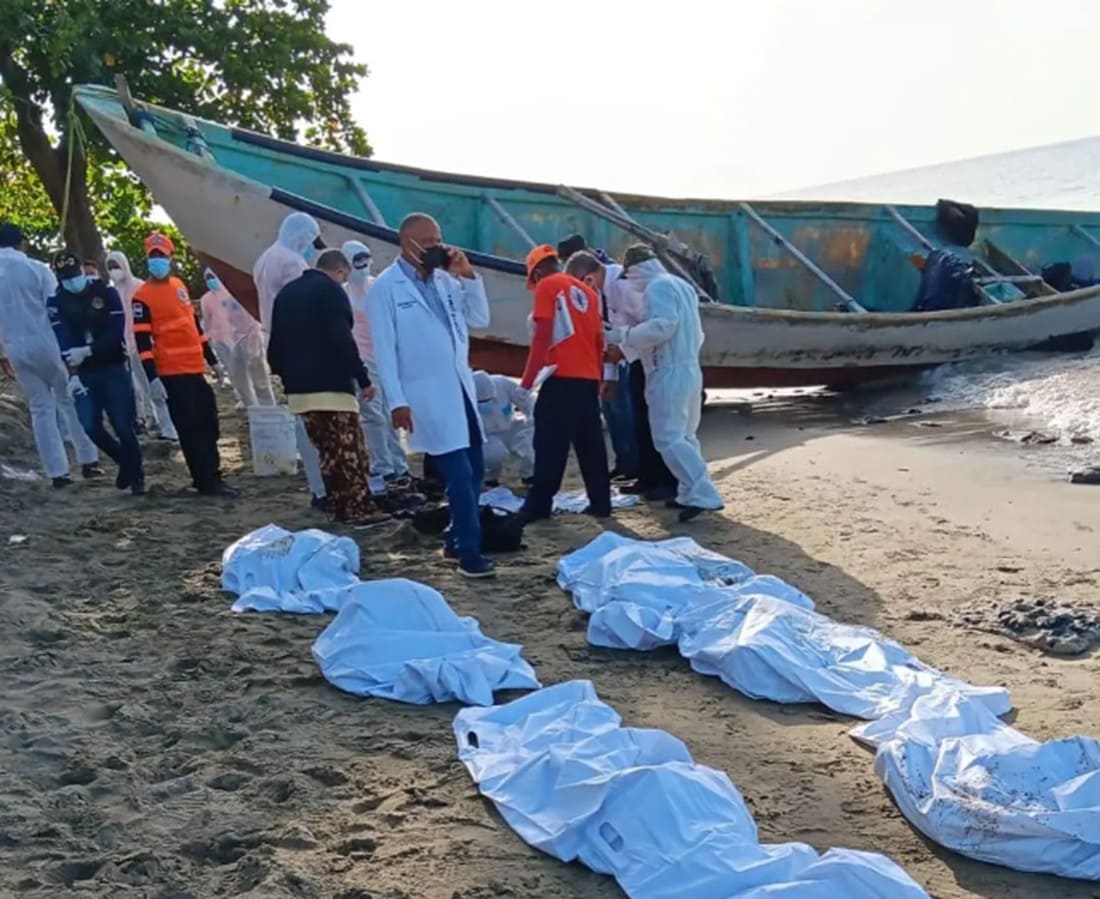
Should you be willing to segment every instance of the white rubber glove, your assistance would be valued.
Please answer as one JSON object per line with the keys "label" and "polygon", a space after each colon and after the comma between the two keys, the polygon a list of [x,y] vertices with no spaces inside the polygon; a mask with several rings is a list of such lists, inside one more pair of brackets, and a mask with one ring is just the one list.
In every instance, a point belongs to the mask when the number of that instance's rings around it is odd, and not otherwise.
{"label": "white rubber glove", "polygon": [[74,375],[69,378],[67,387],[70,397],[75,397],[84,395],[87,391],[79,377]]}
{"label": "white rubber glove", "polygon": [[149,382],[149,393],[152,400],[158,402],[167,400],[167,390],[159,377]]}
{"label": "white rubber glove", "polygon": [[230,381],[226,367],[220,363],[215,367],[215,371],[220,387],[227,387],[230,385]]}
{"label": "white rubber glove", "polygon": [[85,346],[79,346],[66,351],[63,355],[69,365],[74,368],[80,365],[92,355],[92,351],[91,347]]}
{"label": "white rubber glove", "polygon": [[623,327],[615,326],[605,327],[604,335],[606,344],[620,345],[625,341],[628,329]]}

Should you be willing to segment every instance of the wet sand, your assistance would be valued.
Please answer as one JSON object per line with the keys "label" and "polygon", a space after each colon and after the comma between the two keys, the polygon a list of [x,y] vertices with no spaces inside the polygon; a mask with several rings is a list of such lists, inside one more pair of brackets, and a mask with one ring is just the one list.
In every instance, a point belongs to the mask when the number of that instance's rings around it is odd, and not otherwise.
{"label": "wet sand", "polygon": [[[245,496],[235,503],[178,496],[186,478],[178,457],[150,463],[157,494],[137,501],[102,483],[81,483],[63,494],[40,482],[0,481],[0,545],[17,533],[28,540],[3,547],[0,596],[0,896],[305,897],[352,899],[616,896],[613,881],[527,849],[479,796],[456,757],[450,726],[456,707],[410,707],[343,695],[322,681],[309,647],[328,619],[233,615],[218,585],[220,551],[236,537],[271,520],[289,528],[323,525],[296,479],[255,480],[247,473],[245,424],[223,398],[223,453]],[[1017,726],[1038,738],[1093,732],[1100,715],[1096,659],[1050,659],[1006,639],[952,628],[946,621],[962,605],[1029,595],[1095,601],[1099,576],[1100,489],[1069,486],[1010,447],[953,425],[924,429],[908,421],[860,429],[808,402],[746,413],[729,406],[704,415],[703,442],[728,504],[725,513],[684,526],[662,507],[622,511],[614,527],[646,539],[681,533],[797,585],[837,619],[878,627],[929,662],[975,682],[1007,684],[1014,694]],[[526,554],[503,560],[495,582],[465,583],[405,524],[362,535],[363,578],[405,576],[432,584],[495,638],[520,642],[544,683],[588,677],[630,725],[664,728],[685,740],[699,762],[727,771],[750,804],[764,839],[876,850],[892,857],[939,899],[1095,896],[1097,886],[1017,873],[969,861],[928,844],[901,818],[871,769],[871,756],[847,737],[850,722],[821,708],[753,702],[692,671],[674,651],[619,653],[586,645],[583,618],[552,580],[556,559],[599,533],[588,518],[561,517],[529,529]],[[27,434],[0,395],[0,461],[33,467]]]}

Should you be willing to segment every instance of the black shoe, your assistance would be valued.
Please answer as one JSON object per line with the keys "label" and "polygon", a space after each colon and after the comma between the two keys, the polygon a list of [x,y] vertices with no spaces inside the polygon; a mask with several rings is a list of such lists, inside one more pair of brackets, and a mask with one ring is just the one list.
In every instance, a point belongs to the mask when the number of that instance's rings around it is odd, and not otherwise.
{"label": "black shoe", "polygon": [[689,522],[703,513],[709,511],[717,511],[694,506],[684,506],[679,513],[678,518],[679,522]]}
{"label": "black shoe", "polygon": [[665,502],[665,508],[670,509],[684,509],[688,508],[674,499],[670,499]]}
{"label": "black shoe", "polygon": [[447,561],[454,561],[456,562],[460,560],[460,556],[457,550],[449,546],[443,546],[440,551],[441,558]]}
{"label": "black shoe", "polygon": [[91,463],[82,465],[82,477],[85,479],[92,479],[102,477],[106,474],[104,470],[98,463]]}
{"label": "black shoe", "polygon": [[627,495],[643,495],[653,487],[649,484],[638,480],[632,483],[623,485],[619,489],[620,493]]}
{"label": "black shoe", "polygon": [[240,496],[240,491],[221,480],[207,487],[198,489],[199,494],[203,496],[214,496],[226,498],[235,498]]}
{"label": "black shoe", "polygon": [[495,574],[495,563],[483,556],[477,556],[467,557],[459,561],[458,570],[461,576],[475,579],[493,577]]}
{"label": "black shoe", "polygon": [[485,488],[494,489],[500,486],[499,480],[486,480],[482,483]]}
{"label": "black shoe", "polygon": [[52,486],[56,489],[61,489],[72,485],[73,482],[70,476],[66,475],[67,476],[56,477],[52,479]]}
{"label": "black shoe", "polygon": [[327,514],[329,508],[329,504],[327,496],[311,496],[310,506],[314,509]]}
{"label": "black shoe", "polygon": [[676,486],[658,486],[651,488],[644,493],[644,497],[647,501],[654,502],[663,502],[676,497],[678,491]]}
{"label": "black shoe", "polygon": [[590,505],[584,509],[582,514],[599,519],[606,519],[611,517],[612,513],[610,509],[603,511],[597,511]]}
{"label": "black shoe", "polygon": [[125,490],[131,486],[131,482],[128,476],[120,469],[114,482],[116,489]]}
{"label": "black shoe", "polygon": [[129,487],[131,494],[136,497],[146,496],[146,488],[143,479],[129,484]]}

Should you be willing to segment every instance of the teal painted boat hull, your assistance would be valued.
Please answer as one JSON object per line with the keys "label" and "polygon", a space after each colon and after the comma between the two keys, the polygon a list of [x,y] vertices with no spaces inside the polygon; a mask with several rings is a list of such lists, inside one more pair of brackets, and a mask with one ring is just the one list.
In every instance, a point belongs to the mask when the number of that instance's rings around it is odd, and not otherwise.
{"label": "teal painted boat hull", "polygon": [[[719,302],[702,306],[706,339],[702,357],[708,384],[715,386],[845,385],[1007,351],[1030,349],[1050,341],[1100,331],[1100,288],[1027,299],[1012,285],[1003,285],[1012,301],[943,313],[910,314],[929,243],[938,244],[934,207],[890,207],[856,203],[764,202],[671,199],[615,194],[612,198],[637,222],[655,231],[668,232],[709,259],[717,279]],[[465,248],[487,281],[494,323],[473,342],[474,362],[492,370],[518,374],[526,351],[529,302],[521,264],[530,240],[554,244],[574,231],[616,256],[636,238],[561,196],[554,185],[462,176],[346,157],[187,117],[171,110],[143,106],[153,130],[135,128],[113,90],[81,86],[77,100],[186,235],[244,303],[256,308],[250,273],[255,258],[273,239],[282,216],[296,208],[314,213],[330,246],[352,237],[367,241],[382,265],[396,255],[395,226],[408,211],[427,211],[440,222],[446,242]],[[1023,270],[1085,255],[1100,256],[1100,213],[982,209],[975,255],[988,245]],[[868,312],[836,312],[842,294]]]}

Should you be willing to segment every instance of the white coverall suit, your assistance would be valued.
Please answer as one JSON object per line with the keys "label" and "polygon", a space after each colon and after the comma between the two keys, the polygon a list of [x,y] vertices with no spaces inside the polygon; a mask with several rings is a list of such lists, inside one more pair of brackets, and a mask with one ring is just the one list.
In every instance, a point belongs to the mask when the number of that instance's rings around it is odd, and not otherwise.
{"label": "white coverall suit", "polygon": [[[320,235],[320,228],[316,221],[306,213],[295,212],[289,214],[281,224],[276,242],[264,251],[254,265],[253,276],[259,300],[260,323],[263,335],[264,351],[270,338],[271,317],[275,298],[279,291],[309,268],[315,252],[312,244]],[[296,443],[311,494],[316,498],[325,498],[326,492],[321,474],[319,455],[309,440],[300,416],[296,416]]]}
{"label": "white coverall suit", "polygon": [[[370,459],[369,478],[372,493],[384,493],[386,480],[409,475],[406,454],[397,431],[393,428],[374,358],[373,345],[367,313],[368,296],[374,279],[370,275],[370,268],[357,270],[353,266],[346,288],[353,315],[353,335],[375,391],[375,396],[370,400],[359,397],[360,422]],[[358,256],[370,255],[369,249],[359,241],[347,241],[341,249],[350,262]]]}
{"label": "white coverall suit", "polygon": [[696,434],[701,414],[702,374],[699,358],[704,337],[695,289],[681,278],[668,274],[658,260],[648,260],[630,267],[626,278],[643,290],[644,319],[637,325],[610,329],[607,340],[637,355],[642,361],[646,374],[645,396],[649,407],[650,426],[655,447],[678,482],[677,502],[682,506],[711,510],[721,509],[723,503],[707,469]]}
{"label": "white coverall suit", "polygon": [[71,471],[58,418],[63,420],[75,446],[78,461],[82,466],[98,462],[98,452],[80,424],[72,397],[68,388],[70,376],[49,320],[46,302],[58,289],[56,278],[47,266],[29,258],[17,248],[0,247],[0,353],[8,360],[25,395],[30,412],[35,443],[45,472],[52,479],[68,476]]}
{"label": "white coverall suit", "polygon": [[219,360],[225,368],[238,400],[245,409],[255,406],[275,406],[275,400],[264,357],[264,342],[260,325],[228,291],[208,268],[204,274],[208,284],[216,282],[217,286],[203,295],[200,301],[204,330]]}
{"label": "white coverall suit", "polygon": [[133,315],[132,300],[134,295],[144,282],[133,274],[128,258],[121,251],[112,251],[107,255],[108,275],[122,302],[125,319],[125,340],[139,418],[147,422],[152,421],[161,437],[173,441],[178,441],[178,435],[169,413],[166,399],[160,398],[154,400],[150,394],[148,381],[137,350],[133,328]]}
{"label": "white coverall suit", "polygon": [[[512,380],[502,375],[491,375],[484,371],[476,371],[473,375],[477,396],[478,408],[486,438],[482,448],[484,460],[485,480],[499,481],[502,468],[512,454],[519,460],[520,478],[531,478],[534,472],[534,422],[533,413],[534,399],[531,393]],[[524,417],[516,417],[516,412],[522,412]]]}

